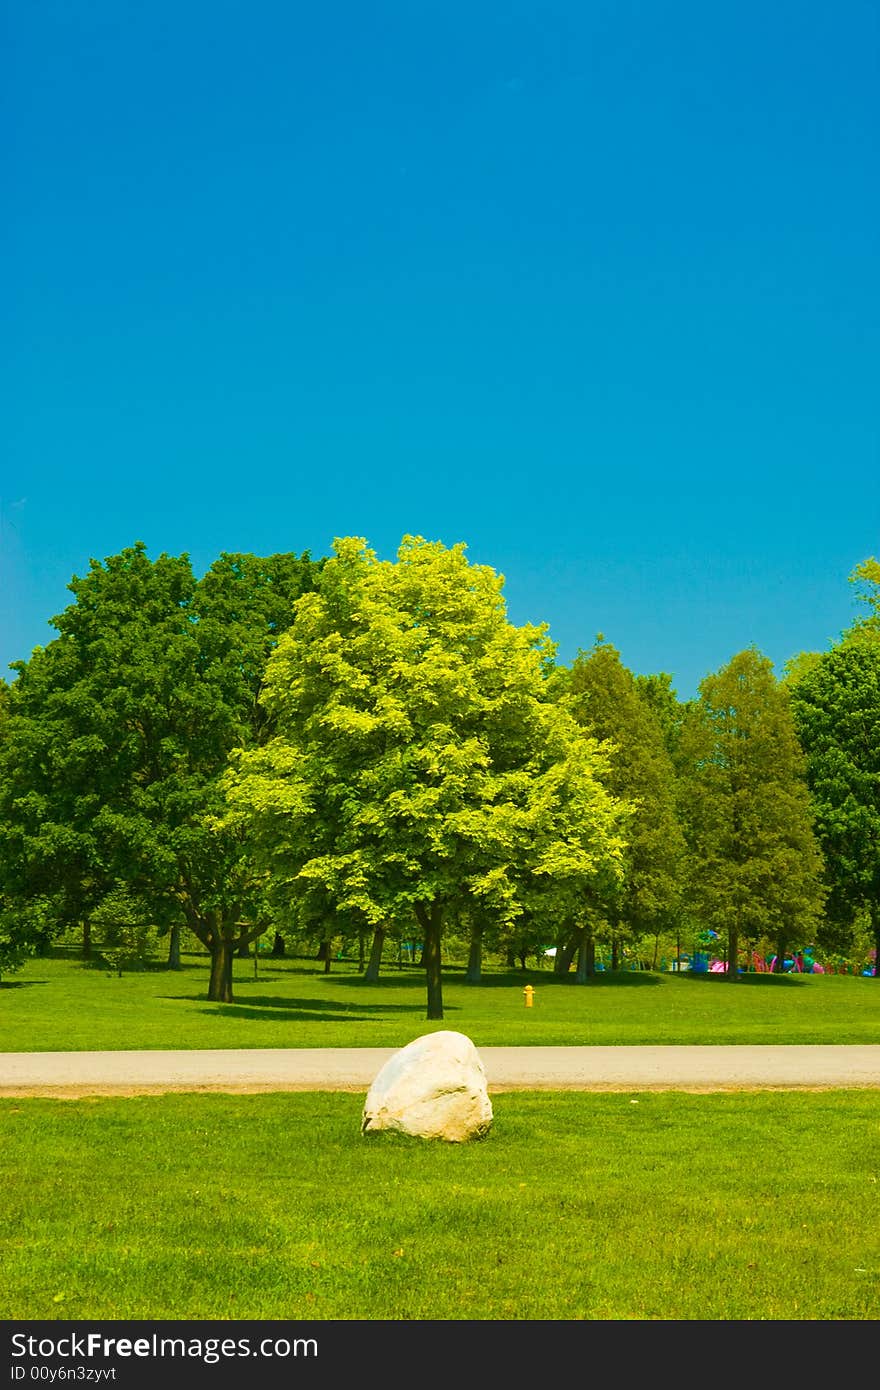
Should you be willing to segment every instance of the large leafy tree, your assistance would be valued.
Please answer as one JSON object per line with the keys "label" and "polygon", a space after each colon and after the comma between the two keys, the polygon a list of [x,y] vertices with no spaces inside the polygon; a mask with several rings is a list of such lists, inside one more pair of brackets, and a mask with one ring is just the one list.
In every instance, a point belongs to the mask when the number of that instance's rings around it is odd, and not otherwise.
{"label": "large leafy tree", "polygon": [[102,902],[123,888],[146,904],[155,924],[172,929],[185,921],[211,953],[210,999],[231,999],[232,952],[268,926],[263,877],[252,867],[240,836],[209,829],[210,816],[221,805],[219,782],[230,748],[258,742],[267,732],[259,694],[268,653],[293,616],[293,605],[317,572],[309,557],[222,555],[198,582],[187,556],[150,558],[140,543],[102,562],[92,561],[86,574],[69,583],[75,601],[53,620],[59,638],[16,667],[0,754],[0,858],[10,893],[21,904],[47,904],[57,920],[87,919]]}
{"label": "large leafy tree", "polygon": [[[565,682],[576,718],[589,733],[612,747],[606,781],[613,796],[630,804],[623,880],[607,884],[594,903],[594,920],[604,920],[610,932],[615,961],[618,941],[671,925],[679,905],[686,844],[678,817],[675,769],[664,739],[664,729],[649,699],[643,695],[632,673],[623,665],[618,650],[600,636],[591,651],[579,651]],[[658,681],[660,708],[666,713],[668,688]]]}
{"label": "large leafy tree", "polygon": [[815,932],[823,906],[822,858],[814,830],[814,814],[806,780],[806,763],[798,739],[786,688],[776,680],[770,661],[752,647],[736,655],[725,667],[704,679],[685,719],[680,745],[685,783],[686,828],[690,850],[690,895],[697,917],[726,943],[727,978],[737,981],[740,943],[764,936],[777,940],[780,961],[792,939],[809,939]]}
{"label": "large leafy tree", "polygon": [[583,886],[601,871],[615,872],[621,857],[620,809],[598,775],[605,763],[598,743],[580,730],[565,706],[550,699],[547,680],[553,650],[543,627],[516,627],[507,620],[501,578],[490,567],[470,565],[462,545],[451,547],[406,536],[394,561],[381,561],[359,538],[338,539],[317,590],[297,602],[295,623],[280,640],[267,665],[263,702],[277,734],[262,747],[240,752],[226,781],[230,809],[223,825],[243,831],[265,865],[275,893],[294,901],[315,895],[377,927],[407,928],[415,915],[424,945],[428,1019],[443,1018],[441,944],[444,923],[457,918],[511,924],[521,915],[529,883],[548,880]]}
{"label": "large leafy tree", "polygon": [[807,776],[816,810],[816,826],[823,852],[829,893],[827,907],[829,921],[846,935],[858,915],[866,914],[874,941],[874,977],[880,976],[880,602],[880,565],[870,560],[857,568],[852,577],[868,589],[863,596],[871,606],[871,616],[855,624],[829,652],[813,656],[808,664],[791,665],[789,683],[795,724],[807,757]]}

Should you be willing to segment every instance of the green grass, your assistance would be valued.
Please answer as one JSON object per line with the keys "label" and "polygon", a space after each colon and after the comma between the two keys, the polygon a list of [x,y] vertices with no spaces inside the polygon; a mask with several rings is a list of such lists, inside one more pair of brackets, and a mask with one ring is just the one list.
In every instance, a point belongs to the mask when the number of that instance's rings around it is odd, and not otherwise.
{"label": "green grass", "polygon": [[486,1139],[460,1146],[391,1135],[360,1136],[361,1097],[343,1093],[237,1096],[182,1095],[89,1101],[0,1100],[0,1304],[7,1319],[610,1319],[865,1320],[880,1316],[880,1234],[876,1220],[880,1157],[880,1091],[714,1094],[505,1094],[494,1098],[495,1121]]}
{"label": "green grass", "polygon": [[[187,956],[180,972],[156,969],[122,975],[66,959],[36,959],[0,985],[0,1051],[36,1051],[225,1048],[399,1047],[437,1026],[465,1032],[478,1045],[763,1044],[860,1044],[880,1042],[880,980],[860,976],[747,974],[734,986],[721,977],[608,971],[586,986],[545,971],[487,971],[481,986],[465,985],[461,968],[447,969],[444,982],[444,1020],[427,1024],[424,975],[418,967],[386,967],[378,985],[366,985],[352,962],[335,962],[329,975],[317,963],[300,959],[260,961],[256,980],[251,961],[236,962],[234,1005],[208,1003],[206,959]],[[524,984],[535,986],[534,1008],[524,1008]]]}

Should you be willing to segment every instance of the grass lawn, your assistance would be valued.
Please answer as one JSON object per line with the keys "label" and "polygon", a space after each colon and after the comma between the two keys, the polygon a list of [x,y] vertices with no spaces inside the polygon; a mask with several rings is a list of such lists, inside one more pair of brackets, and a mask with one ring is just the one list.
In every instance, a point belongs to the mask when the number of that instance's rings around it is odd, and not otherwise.
{"label": "grass lawn", "polygon": [[[873,1216],[880,1176],[880,1090],[805,1093],[506,1093],[493,1097],[495,1120],[486,1140],[466,1145],[431,1144],[392,1134],[360,1136],[361,1095],[338,1093],[155,1096],[72,1101],[0,1098],[0,1306],[6,1319],[340,1320],[866,1320],[880,1317],[880,1238]],[[460,967],[446,971],[444,1021],[427,1024],[422,970],[388,967],[377,986],[366,986],[352,963],[281,960],[236,963],[235,1005],[208,1004],[206,960],[189,956],[181,970],[116,974],[64,958],[37,959],[0,987],[0,1050],[364,1046],[399,1047],[433,1027],[459,1028],[479,1046],[657,1043],[867,1043],[880,1041],[880,980],[841,976],[746,976],[736,987],[718,978],[607,971],[586,987],[541,971],[487,971],[482,987],[466,986]],[[535,1008],[524,1008],[524,984],[535,986]]]}
{"label": "grass lawn", "polygon": [[360,1136],[361,1097],[343,1093],[237,1096],[180,1095],[90,1101],[0,1100],[0,1306],[10,1319],[608,1319],[865,1320],[880,1317],[880,1232],[875,1217],[880,1171],[880,1091],[692,1095],[668,1092],[618,1095],[509,1093],[494,1098],[495,1121],[487,1139],[462,1146],[429,1143],[393,1134]]}
{"label": "grass lawn", "polygon": [[[0,1051],[303,1047],[399,1047],[435,1027],[464,1031],[478,1045],[761,1044],[860,1044],[880,1042],[880,980],[860,976],[747,974],[735,985],[716,975],[693,976],[642,972],[605,972],[585,986],[547,971],[486,971],[482,986],[465,985],[462,968],[448,968],[444,980],[444,1021],[426,1023],[424,972],[416,966],[386,968],[377,985],[365,984],[354,963],[335,962],[329,975],[318,962],[301,960],[260,960],[256,979],[252,961],[235,962],[235,1004],[208,1003],[206,958],[185,956],[182,970],[151,969],[122,975],[67,959],[36,959],[0,985]],[[524,984],[534,985],[534,1008],[524,1008]]]}

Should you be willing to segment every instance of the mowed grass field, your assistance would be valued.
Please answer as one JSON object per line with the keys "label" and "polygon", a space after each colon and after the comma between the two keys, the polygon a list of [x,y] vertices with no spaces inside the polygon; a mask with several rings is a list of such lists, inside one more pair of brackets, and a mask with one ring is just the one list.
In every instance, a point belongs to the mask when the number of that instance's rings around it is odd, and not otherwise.
{"label": "mowed grass field", "polygon": [[494,1122],[486,1139],[459,1146],[360,1131],[361,1097],[344,1093],[235,1096],[179,1095],[86,1101],[0,1100],[0,1307],[7,1319],[536,1320],[872,1320],[880,1316],[880,1231],[876,1219],[880,1158],[880,1091],[825,1092],[586,1094],[505,1093],[494,1098]]}
{"label": "mowed grass field", "polygon": [[[363,1097],[352,1093],[194,1094],[88,1099],[0,1098],[0,1309],[7,1320],[621,1320],[873,1320],[880,1316],[880,1233],[874,1215],[880,1179],[880,1090],[814,1092],[636,1093],[509,1092],[493,1096],[494,1122],[485,1140],[457,1146],[359,1131]],[[718,978],[607,972],[585,987],[543,971],[487,971],[483,986],[467,986],[459,968],[446,971],[444,1021],[426,1023],[423,972],[389,966],[378,985],[366,986],[351,962],[277,961],[236,962],[235,1005],[208,1004],[206,961],[186,957],[183,970],[116,974],[72,960],[38,959],[0,986],[0,1051],[81,1049],[400,1046],[432,1028],[458,1028],[480,1045],[871,1043],[880,1041],[880,980],[839,976],[747,976],[735,987]],[[524,984],[535,987],[534,1008],[524,1008]]]}
{"label": "mowed grass field", "polygon": [[[235,961],[234,1004],[208,1003],[206,957],[186,957],[179,972],[158,968],[122,974],[70,959],[34,959],[23,971],[0,982],[0,1051],[37,1051],[226,1048],[400,1047],[428,1030],[445,1027],[466,1033],[478,1047],[527,1045],[774,1044],[863,1044],[880,1042],[880,980],[862,976],[749,974],[733,985],[721,976],[622,971],[601,973],[589,984],[578,985],[572,976],[557,979],[550,970],[486,970],[482,985],[466,985],[462,967],[447,967],[444,977],[444,1020],[427,1023],[424,972],[417,966],[385,967],[377,985],[365,984],[355,962],[334,961],[329,975],[315,960],[260,959],[255,978],[253,961]],[[534,986],[534,1007],[525,1009],[524,985]]]}

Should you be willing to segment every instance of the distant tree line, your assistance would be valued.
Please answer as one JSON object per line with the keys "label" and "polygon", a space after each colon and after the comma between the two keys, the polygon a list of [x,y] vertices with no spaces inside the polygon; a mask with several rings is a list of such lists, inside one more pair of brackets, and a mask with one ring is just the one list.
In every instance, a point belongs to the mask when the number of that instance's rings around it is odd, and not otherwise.
{"label": "distant tree line", "polygon": [[563,666],[545,626],[509,623],[499,574],[468,561],[465,549],[405,536],[393,561],[381,561],[359,537],[338,540],[330,556],[223,554],[197,579],[187,555],[149,558],[141,541],[71,580],[72,603],[51,622],[58,636],[12,667],[14,679],[0,683],[0,971],[75,928],[88,955],[93,929],[119,942],[163,936],[169,968],[179,965],[181,931],[189,929],[210,955],[209,999],[232,1000],[234,959],[260,937],[309,939],[329,964],[332,942],[357,940],[366,977],[376,979],[386,943],[419,939],[430,1020],[443,1018],[442,957],[450,934],[466,946],[468,981],[479,984],[485,950],[517,958],[555,944],[554,970],[583,982],[595,975],[597,947],[617,966],[624,952],[712,930],[733,983],[744,952],[770,940],[780,968],[788,950],[804,944],[845,953],[858,930],[880,940],[880,564],[868,559],[852,573],[867,611],[827,652],[800,654],[777,680],[770,660],[751,647],[702,681],[697,698],[680,702],[667,674],[633,675],[603,635]]}

